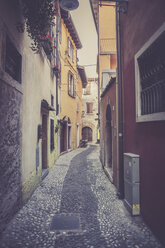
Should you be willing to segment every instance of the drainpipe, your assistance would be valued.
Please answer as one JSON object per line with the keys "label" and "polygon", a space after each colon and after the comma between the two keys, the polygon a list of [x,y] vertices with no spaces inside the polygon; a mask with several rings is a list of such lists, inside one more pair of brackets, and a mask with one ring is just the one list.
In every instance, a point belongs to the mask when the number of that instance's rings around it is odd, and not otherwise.
{"label": "drainpipe", "polygon": [[123,154],[123,101],[122,92],[123,94],[122,85],[122,64],[121,45],[120,26],[120,15],[119,8],[116,4],[116,29],[117,49],[117,73],[118,93],[118,197],[121,199],[125,198],[124,197],[124,173]]}
{"label": "drainpipe", "polygon": [[[98,35],[98,59],[97,63],[98,63],[97,65],[98,69],[98,128],[100,131],[100,111],[101,113],[100,108],[100,37],[99,32],[100,34],[99,29],[99,13],[98,16],[98,31],[97,29]],[[99,8],[98,6],[98,10],[99,12]]]}
{"label": "drainpipe", "polygon": [[[59,102],[58,97],[59,99],[58,94],[59,94],[58,87],[58,77],[56,74],[56,115],[60,114],[59,113]],[[59,32],[58,28],[59,24],[59,18],[57,15],[56,24],[56,48],[58,51],[59,47],[58,37],[59,38],[58,32]],[[58,55],[58,52],[57,53]]]}

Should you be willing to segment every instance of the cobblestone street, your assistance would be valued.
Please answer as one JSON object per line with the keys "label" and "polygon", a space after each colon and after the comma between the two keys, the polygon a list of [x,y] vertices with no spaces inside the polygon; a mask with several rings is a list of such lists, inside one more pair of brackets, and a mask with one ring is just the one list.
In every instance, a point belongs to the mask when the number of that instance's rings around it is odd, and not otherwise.
{"label": "cobblestone street", "polygon": [[[99,146],[91,145],[90,147],[78,149],[60,156],[54,167],[36,190],[25,206],[18,212],[10,223],[0,239],[0,248],[83,248],[112,248],[116,247],[145,248],[160,248],[162,247],[143,222],[140,217],[133,217],[126,211],[122,201],[117,198],[115,187],[110,183],[103,170],[99,161]],[[69,216],[71,225],[74,225],[73,220],[77,220],[77,227],[68,228],[58,228],[52,220],[54,216],[64,218]]]}

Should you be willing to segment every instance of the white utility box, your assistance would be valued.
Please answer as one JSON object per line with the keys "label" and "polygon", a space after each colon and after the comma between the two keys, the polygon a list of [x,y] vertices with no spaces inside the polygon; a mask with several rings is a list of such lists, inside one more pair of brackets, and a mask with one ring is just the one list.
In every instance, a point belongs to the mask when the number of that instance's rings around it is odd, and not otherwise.
{"label": "white utility box", "polygon": [[140,185],[139,166],[139,155],[138,155],[131,153],[124,153],[124,187],[125,197],[124,201],[125,205],[129,211],[132,215],[139,215],[140,213]]}

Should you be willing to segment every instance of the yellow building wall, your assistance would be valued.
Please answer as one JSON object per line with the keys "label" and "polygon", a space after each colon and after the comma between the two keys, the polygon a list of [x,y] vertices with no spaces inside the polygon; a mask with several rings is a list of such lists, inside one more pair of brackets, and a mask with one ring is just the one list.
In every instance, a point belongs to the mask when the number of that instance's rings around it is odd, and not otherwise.
{"label": "yellow building wall", "polygon": [[[99,52],[100,72],[100,84],[101,82],[101,76],[102,70],[107,69],[112,69],[116,68],[115,61],[110,58],[110,53],[115,54],[116,54],[116,27],[115,20],[116,22],[115,11],[115,7],[111,6],[107,7],[108,6],[103,6],[99,7]],[[112,2],[107,2],[111,5],[114,5],[114,3]],[[108,3],[103,1],[103,4],[107,4]]]}
{"label": "yellow building wall", "polygon": [[79,143],[82,138],[82,82],[80,77],[78,74],[78,78],[76,88],[76,98],[78,106],[77,105],[76,114],[76,121],[78,125],[79,123],[79,142],[78,140],[77,144],[78,142],[77,147],[79,146]]}
{"label": "yellow building wall", "polygon": [[[72,130],[72,149],[76,148],[76,97],[73,97],[69,96],[68,91],[68,72],[71,71],[74,76],[74,81],[76,86],[77,78],[77,64],[76,59],[77,61],[76,54],[76,48],[74,43],[62,19],[62,42],[60,47],[61,57],[61,95],[60,118],[61,119],[66,116],[67,118],[69,117],[71,122]],[[74,48],[74,62],[71,61],[71,60],[66,53],[68,49],[68,37],[69,37],[71,41]]]}

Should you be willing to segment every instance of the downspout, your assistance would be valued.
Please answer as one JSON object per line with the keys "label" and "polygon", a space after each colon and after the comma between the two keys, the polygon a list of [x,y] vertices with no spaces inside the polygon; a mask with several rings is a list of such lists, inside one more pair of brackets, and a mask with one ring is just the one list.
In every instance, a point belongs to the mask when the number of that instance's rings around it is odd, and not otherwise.
{"label": "downspout", "polygon": [[[98,27],[97,33],[98,31],[98,66],[97,64],[98,68],[98,129],[100,133],[100,116],[101,118],[100,113],[101,112],[100,109],[101,106],[100,101],[100,39],[99,24],[99,12],[98,14],[98,25],[97,29]],[[98,13],[99,11],[99,5],[98,7]],[[100,139],[101,141],[101,136]]]}
{"label": "downspout", "polygon": [[[59,92],[58,91],[58,77],[56,74],[56,115],[60,114],[59,113],[59,109],[58,96]],[[58,34],[59,30],[58,29],[59,22],[59,18],[57,15],[56,24],[56,46],[57,48],[56,48],[58,52],[58,48],[59,49],[59,44],[58,39],[59,35]],[[59,53],[57,52],[57,54]]]}
{"label": "downspout", "polygon": [[123,99],[122,92],[123,94],[122,85],[122,60],[121,62],[122,57],[121,52],[121,44],[120,25],[120,11],[118,6],[116,4],[116,29],[117,49],[117,73],[118,93],[118,197],[121,199],[125,198],[124,197],[124,173],[123,154]]}

